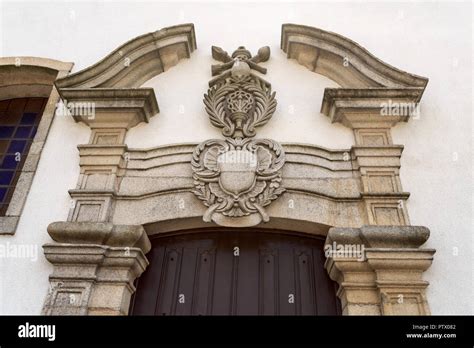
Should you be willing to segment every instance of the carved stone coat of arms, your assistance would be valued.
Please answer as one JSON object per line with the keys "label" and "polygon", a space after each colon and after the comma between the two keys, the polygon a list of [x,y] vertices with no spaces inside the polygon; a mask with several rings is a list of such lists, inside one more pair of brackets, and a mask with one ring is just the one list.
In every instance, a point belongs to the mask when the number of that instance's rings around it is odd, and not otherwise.
{"label": "carved stone coat of arms", "polygon": [[194,151],[192,161],[194,188],[193,192],[208,208],[203,217],[206,222],[213,221],[222,226],[253,226],[263,221],[268,223],[269,217],[264,208],[285,191],[281,184],[281,170],[285,161],[285,154],[280,144],[272,140],[255,138],[256,128],[265,125],[273,115],[276,107],[275,93],[271,93],[271,85],[250,70],[266,73],[266,69],[257,64],[269,59],[270,51],[268,47],[261,48],[256,56],[251,56],[250,52],[243,47],[239,47],[231,56],[217,46],[212,48],[213,57],[224,64],[212,66],[212,73],[219,76],[210,81],[210,88],[204,98],[206,110],[213,125],[222,129],[225,139],[211,139],[199,144]]}

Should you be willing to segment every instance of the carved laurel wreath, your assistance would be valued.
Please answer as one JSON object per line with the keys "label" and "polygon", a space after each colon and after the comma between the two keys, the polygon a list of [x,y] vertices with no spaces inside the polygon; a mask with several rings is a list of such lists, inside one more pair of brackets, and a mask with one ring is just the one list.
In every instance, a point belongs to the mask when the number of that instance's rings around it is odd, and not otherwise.
{"label": "carved laurel wreath", "polygon": [[[266,139],[235,139],[227,138],[224,140],[214,139],[203,142],[194,150],[192,161],[194,184],[195,188],[192,192],[209,208],[204,216],[204,221],[211,221],[211,217],[214,212],[220,213],[226,216],[238,217],[245,216],[255,213],[260,213],[264,221],[269,221],[268,216],[263,208],[269,204],[286,190],[281,186],[281,169],[284,163],[284,151],[279,143]],[[255,182],[249,189],[238,194],[232,194],[227,191],[220,179],[222,173],[218,165],[218,156],[233,150],[247,151],[256,155],[257,159],[255,173],[249,175],[255,175]]]}
{"label": "carved laurel wreath", "polygon": [[[207,94],[204,95],[204,103],[211,122],[215,126],[221,128],[225,137],[242,137],[237,130],[241,131],[243,137],[252,137],[256,135],[255,128],[266,124],[270,119],[276,108],[275,92],[272,93],[269,85],[259,78],[253,75],[245,76],[233,76],[226,80],[221,81],[209,89]],[[240,94],[232,94],[240,90],[253,96],[252,105],[248,108],[242,108],[246,116],[243,121],[240,129],[232,116],[232,112],[229,107],[227,97]]]}

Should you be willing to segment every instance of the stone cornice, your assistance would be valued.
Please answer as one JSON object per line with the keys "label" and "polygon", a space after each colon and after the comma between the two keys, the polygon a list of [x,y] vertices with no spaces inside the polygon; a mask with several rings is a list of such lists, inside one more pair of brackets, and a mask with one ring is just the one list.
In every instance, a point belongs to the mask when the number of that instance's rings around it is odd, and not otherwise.
{"label": "stone cornice", "polygon": [[390,88],[407,87],[420,87],[424,89],[429,79],[402,71],[378,59],[363,47],[351,40],[341,35],[308,26],[292,24],[282,24],[281,48],[290,58],[295,59],[310,70],[321,74],[333,80],[345,88],[386,87]]}
{"label": "stone cornice", "polygon": [[76,122],[82,121],[89,126],[98,128],[102,127],[111,128],[131,128],[141,122],[148,122],[150,118],[159,112],[159,110],[154,91],[152,88],[130,88],[126,89],[100,88],[95,88],[91,89],[85,88],[62,88],[59,91],[64,103],[72,103],[79,106],[85,103],[92,103],[95,111],[95,115],[72,115]]}
{"label": "stone cornice", "polygon": [[0,100],[27,97],[49,97],[55,80],[66,76],[73,67],[73,63],[63,62],[51,59],[35,57],[4,57],[0,59]]}
{"label": "stone cornice", "polygon": [[46,58],[26,56],[20,57],[0,57],[0,68],[2,68],[10,66],[18,68],[23,67],[33,67],[53,70],[58,72],[63,71],[69,72],[73,68],[73,63],[68,62],[64,62],[52,59]]}
{"label": "stone cornice", "polygon": [[145,254],[151,249],[151,244],[143,227],[139,225],[113,225],[112,223],[98,222],[53,222],[48,226],[47,230],[52,239],[58,243],[77,244],[88,244],[103,245],[113,247],[133,247],[140,248]]}
{"label": "stone cornice", "polygon": [[[418,111],[417,107],[427,83],[428,79],[398,69],[380,60],[358,44],[344,36],[312,27],[285,23],[282,27],[281,47],[290,59],[295,59],[310,70],[325,76],[339,84],[343,88],[326,88],[320,111],[331,119],[331,123],[339,122],[352,129],[389,129],[399,122],[406,121]],[[384,143],[391,143],[391,137],[389,132],[385,131],[385,135],[380,132],[376,136],[385,138]],[[357,142],[364,142],[363,137],[371,137],[365,130],[363,134],[356,133]]]}
{"label": "stone cornice", "polygon": [[350,128],[389,128],[401,121],[407,122],[409,117],[414,115],[417,110],[416,108],[422,96],[424,89],[415,87],[416,88],[382,88],[350,89],[328,88],[325,89],[323,100],[321,107],[321,113],[329,117],[332,123],[339,122]]}
{"label": "stone cornice", "polygon": [[334,243],[343,245],[348,244],[364,245],[365,248],[418,248],[424,244],[429,238],[430,232],[428,228],[421,226],[369,226],[367,225],[360,228],[330,228],[325,245]]}
{"label": "stone cornice", "polygon": [[111,87],[138,87],[151,78],[165,71],[176,64],[183,58],[189,58],[191,53],[196,49],[196,40],[193,24],[184,24],[166,28],[134,38],[116,49],[97,63],[83,70],[73,74],[56,82],[57,87],[62,88],[80,87],[84,88]]}
{"label": "stone cornice", "polygon": [[430,232],[425,226],[363,226],[359,228],[331,228],[328,233],[324,248],[326,257],[325,267],[329,274],[330,278],[338,282],[339,286],[338,294],[340,298],[344,314],[399,315],[426,315],[430,313],[425,291],[429,283],[423,279],[423,272],[429,268],[433,260],[434,249],[419,248],[428,240]]}
{"label": "stone cornice", "polygon": [[[341,172],[349,172],[353,170],[353,165],[351,161],[351,149],[338,149],[332,150],[319,146],[309,144],[293,143],[282,143],[284,150],[287,155],[287,163],[297,165],[316,166],[334,173]],[[182,143],[180,144],[173,144],[144,149],[132,148],[127,149],[129,157],[127,168],[130,171],[145,171],[178,164],[186,165],[190,161],[193,149],[198,144],[194,143]],[[390,155],[400,147],[382,147],[375,149],[375,154],[379,156],[383,156],[387,150]],[[366,152],[363,147],[357,147],[357,152],[353,152],[360,156],[368,156],[373,152],[374,148],[367,148]],[[80,149],[85,148],[90,148],[87,146],[80,146]]]}

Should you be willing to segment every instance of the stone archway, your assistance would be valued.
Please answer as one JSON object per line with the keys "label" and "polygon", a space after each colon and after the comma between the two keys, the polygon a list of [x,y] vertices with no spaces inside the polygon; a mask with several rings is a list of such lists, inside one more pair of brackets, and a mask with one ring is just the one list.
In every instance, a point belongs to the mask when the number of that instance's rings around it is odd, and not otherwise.
{"label": "stone archway", "polygon": [[[385,103],[419,103],[427,80],[390,67],[348,39],[318,29],[292,25],[283,25],[282,48],[303,64],[340,82],[344,88],[325,90],[321,111],[333,121],[354,129],[355,144],[349,149],[332,150],[309,144],[278,143],[270,139],[255,139],[255,127],[264,126],[274,111],[274,95],[268,82],[250,71],[267,72],[259,63],[269,59],[269,51],[265,46],[254,56],[241,46],[231,56],[221,49],[213,46],[213,57],[224,64],[212,68],[214,76],[205,99],[205,106],[213,125],[222,129],[224,139],[212,139],[199,144],[178,144],[145,149],[129,149],[124,142],[126,131],[141,122],[146,122],[159,111],[153,89],[135,88],[138,82],[164,70],[151,57],[157,53],[173,63],[190,54],[196,46],[192,24],[170,28],[132,40],[92,67],[57,82],[61,96],[71,102],[95,102],[95,117],[76,115],[75,119],[87,124],[92,130],[89,144],[79,146],[81,172],[77,188],[69,191],[73,202],[67,222],[52,223],[47,230],[55,242],[44,245],[45,257],[56,267],[50,278],[51,286],[44,308],[45,314],[127,314],[134,281],[146,269],[148,262],[145,254],[152,248],[148,236],[157,232],[222,225],[287,229],[326,237],[328,252],[325,267],[330,277],[338,283],[343,314],[429,314],[425,291],[428,283],[422,280],[423,273],[431,264],[435,250],[419,248],[430,237],[427,227],[410,226],[406,202],[410,194],[403,191],[399,176],[400,162],[403,146],[393,144],[389,128],[410,118],[410,111],[395,115],[382,113]],[[224,153],[239,154],[244,151],[259,164],[244,196],[223,186],[218,155]],[[121,67],[123,57],[116,58],[119,51],[128,52],[132,70]],[[347,71],[338,66],[345,55],[353,63]],[[223,102],[225,98],[232,108],[223,113]],[[254,174],[249,168],[249,161],[242,168]]]}

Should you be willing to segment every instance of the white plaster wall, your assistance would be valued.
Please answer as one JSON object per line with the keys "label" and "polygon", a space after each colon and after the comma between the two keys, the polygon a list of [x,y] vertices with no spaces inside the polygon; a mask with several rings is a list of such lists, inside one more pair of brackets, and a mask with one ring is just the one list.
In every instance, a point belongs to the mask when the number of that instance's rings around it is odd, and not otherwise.
{"label": "white plaster wall", "polygon": [[[426,246],[438,249],[435,260],[425,277],[431,283],[428,293],[432,314],[473,314],[473,294],[472,113],[472,9],[469,3],[262,3],[158,3],[129,1],[118,4],[86,2],[37,4],[32,2],[0,3],[0,56],[39,56],[75,62],[74,72],[89,66],[132,37],[167,26],[188,22],[195,23],[198,49],[190,59],[147,82],[145,86],[154,87],[161,112],[148,123],[137,126],[128,133],[127,142],[131,147],[152,147],[161,144],[196,141],[220,136],[220,132],[211,126],[203,109],[202,98],[210,78],[210,65],[214,63],[210,55],[210,45],[216,45],[230,51],[243,44],[254,53],[260,46],[269,45],[272,50],[271,60],[264,64],[268,69],[267,79],[277,93],[278,108],[272,120],[258,133],[260,137],[270,137],[283,142],[313,143],[330,148],[349,148],[353,142],[352,132],[337,124],[330,124],[326,117],[319,113],[324,87],[337,87],[334,82],[308,71],[293,61],[288,61],[279,48],[281,24],[287,22],[310,25],[342,34],[359,43],[384,61],[401,69],[431,78],[422,101],[420,119],[394,127],[393,142],[405,145],[402,163],[402,181],[405,191],[410,191],[409,212],[412,224],[425,225],[431,229],[431,237]],[[49,222],[66,219],[69,205],[67,190],[75,186],[79,169],[76,145],[88,141],[88,129],[65,118],[57,117],[53,125],[15,237],[0,236],[0,242],[35,244],[39,247],[50,239],[45,230]],[[0,314],[39,314],[48,285],[47,277],[51,271],[50,265],[40,254],[38,261],[11,259],[0,259]]]}

